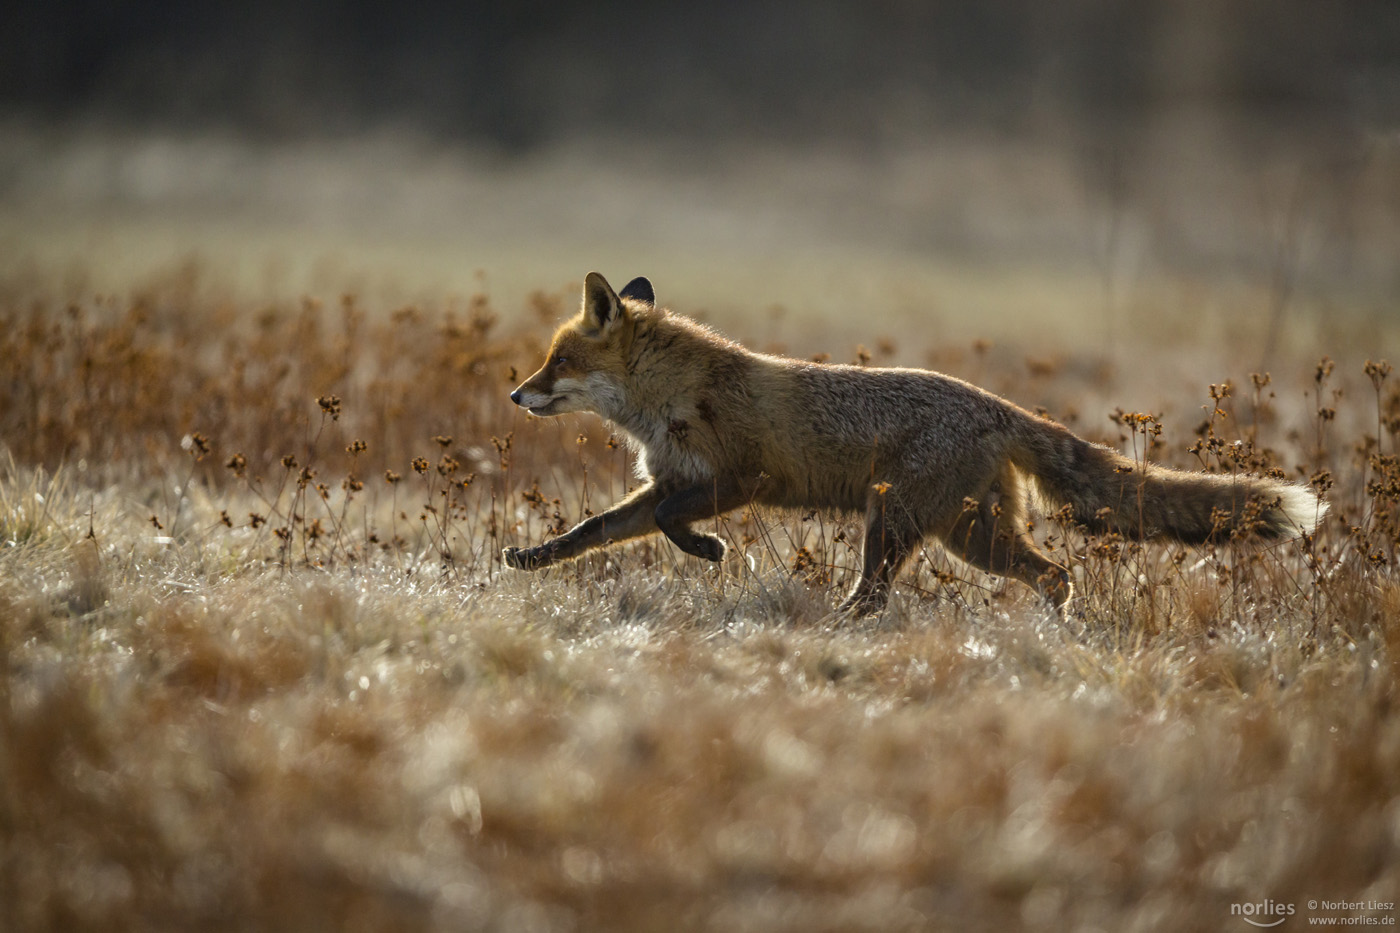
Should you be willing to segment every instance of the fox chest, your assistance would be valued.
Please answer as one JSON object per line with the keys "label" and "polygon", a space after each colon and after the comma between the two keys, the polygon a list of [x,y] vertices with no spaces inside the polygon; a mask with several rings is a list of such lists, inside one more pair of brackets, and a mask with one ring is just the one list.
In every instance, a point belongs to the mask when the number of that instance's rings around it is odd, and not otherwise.
{"label": "fox chest", "polygon": [[671,418],[664,424],[647,425],[645,431],[630,431],[638,457],[636,467],[639,476],[688,484],[712,481],[717,473],[712,440],[707,431],[695,428],[684,419]]}

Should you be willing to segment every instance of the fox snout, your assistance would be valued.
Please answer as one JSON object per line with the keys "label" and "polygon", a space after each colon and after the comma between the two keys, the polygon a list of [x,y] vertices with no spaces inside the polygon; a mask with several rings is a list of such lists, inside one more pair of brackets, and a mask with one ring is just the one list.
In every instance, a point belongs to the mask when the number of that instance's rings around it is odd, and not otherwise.
{"label": "fox snout", "polygon": [[564,409],[562,405],[563,399],[557,389],[557,383],[542,387],[539,373],[512,391],[509,396],[512,402],[536,416],[560,414]]}
{"label": "fox snout", "polygon": [[554,393],[552,385],[545,385],[544,372],[537,372],[519,385],[509,394],[511,401],[518,406],[529,409],[548,403]]}

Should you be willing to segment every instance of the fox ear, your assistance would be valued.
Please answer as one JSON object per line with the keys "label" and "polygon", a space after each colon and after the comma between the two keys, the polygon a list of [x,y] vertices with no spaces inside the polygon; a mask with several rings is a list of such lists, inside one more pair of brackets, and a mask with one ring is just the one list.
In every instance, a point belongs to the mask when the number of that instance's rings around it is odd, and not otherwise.
{"label": "fox ear", "polygon": [[618,295],[622,298],[627,298],[643,302],[655,306],[655,295],[651,284],[646,277],[637,277],[630,281]]}
{"label": "fox ear", "polygon": [[623,312],[619,299],[603,276],[596,272],[589,272],[585,279],[583,291],[582,310],[586,327],[602,332],[606,331],[616,324]]}

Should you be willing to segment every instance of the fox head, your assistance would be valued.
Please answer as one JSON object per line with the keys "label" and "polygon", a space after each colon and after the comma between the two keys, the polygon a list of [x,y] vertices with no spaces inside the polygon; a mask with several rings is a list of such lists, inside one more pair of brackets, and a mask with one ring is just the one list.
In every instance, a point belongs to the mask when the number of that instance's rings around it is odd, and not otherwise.
{"label": "fox head", "polygon": [[585,278],[580,313],[558,328],[543,366],[510,394],[511,400],[535,415],[554,415],[579,411],[589,411],[605,415],[620,405],[623,399],[626,359],[636,312],[654,306],[655,298],[651,283],[644,277],[635,278],[616,294],[602,275],[591,271]]}

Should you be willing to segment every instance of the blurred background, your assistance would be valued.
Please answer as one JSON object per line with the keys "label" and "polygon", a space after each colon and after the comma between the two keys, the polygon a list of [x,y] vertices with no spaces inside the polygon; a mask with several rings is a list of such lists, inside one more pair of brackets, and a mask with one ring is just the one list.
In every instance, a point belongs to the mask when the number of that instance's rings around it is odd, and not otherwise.
{"label": "blurred background", "polygon": [[[506,3],[71,1],[17,6],[0,39],[0,271],[11,284],[61,278],[68,290],[125,289],[192,259],[253,298],[356,289],[384,303],[487,290],[507,309],[534,289],[572,289],[594,267],[618,282],[647,273],[663,301],[737,327],[746,336],[780,332],[793,352],[885,333],[1079,343],[1108,351],[1179,332],[1268,343],[1314,340],[1322,327],[1373,326],[1400,316],[1400,6],[1392,0],[1219,0],[910,2]],[[828,326],[809,339],[786,315],[816,315]]]}

